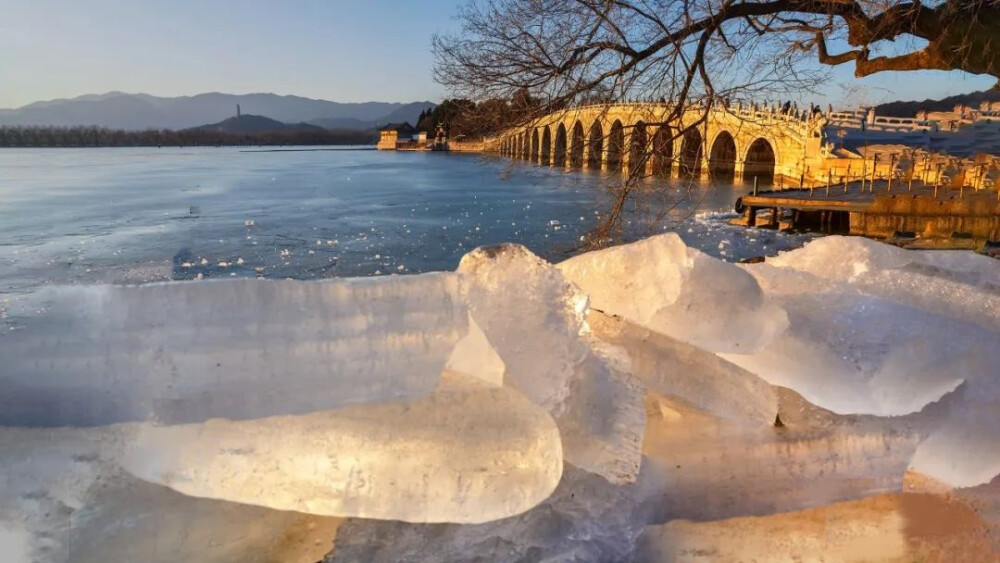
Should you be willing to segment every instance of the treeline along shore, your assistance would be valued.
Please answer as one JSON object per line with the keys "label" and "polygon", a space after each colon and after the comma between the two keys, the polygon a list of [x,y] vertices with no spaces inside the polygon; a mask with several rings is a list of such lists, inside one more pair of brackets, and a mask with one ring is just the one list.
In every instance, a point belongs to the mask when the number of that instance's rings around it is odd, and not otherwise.
{"label": "treeline along shore", "polygon": [[263,145],[267,146],[290,145],[354,145],[373,144],[377,134],[370,131],[336,130],[282,131],[240,134],[198,129],[172,130],[150,130],[132,131],[83,126],[73,127],[38,126],[0,126],[0,148],[48,148],[91,147],[130,147]]}

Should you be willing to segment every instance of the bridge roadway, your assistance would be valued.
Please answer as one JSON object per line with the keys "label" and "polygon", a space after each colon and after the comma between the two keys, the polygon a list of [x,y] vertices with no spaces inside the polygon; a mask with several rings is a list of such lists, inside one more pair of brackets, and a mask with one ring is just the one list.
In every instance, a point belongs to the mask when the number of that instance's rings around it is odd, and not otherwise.
{"label": "bridge roadway", "polygon": [[[715,106],[706,113],[704,107],[693,106],[685,109],[678,121],[664,123],[673,106],[659,103],[624,103],[612,105],[589,105],[555,112],[537,119],[523,127],[508,130],[485,142],[485,151],[551,166],[674,176],[707,175],[714,177],[741,178],[749,183],[756,176],[762,185],[771,184],[777,175],[794,178],[820,168],[825,157],[823,127],[825,119],[821,113],[813,114],[796,110],[784,113],[773,107],[746,105]],[[680,135],[690,124],[698,124]]]}

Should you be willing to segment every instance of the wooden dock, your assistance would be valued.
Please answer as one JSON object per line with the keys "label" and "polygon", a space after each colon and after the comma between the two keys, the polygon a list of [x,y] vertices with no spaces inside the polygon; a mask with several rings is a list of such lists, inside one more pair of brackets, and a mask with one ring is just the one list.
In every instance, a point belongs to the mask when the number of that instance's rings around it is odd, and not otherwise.
{"label": "wooden dock", "polygon": [[831,234],[851,234],[883,239],[922,239],[923,244],[935,244],[929,241],[956,241],[942,246],[981,247],[988,241],[1000,241],[1000,193],[993,190],[978,190],[935,187],[917,183],[877,181],[873,184],[859,182],[806,188],[760,191],[741,197],[736,204],[736,211],[743,215],[733,223],[750,226],[821,232]]}

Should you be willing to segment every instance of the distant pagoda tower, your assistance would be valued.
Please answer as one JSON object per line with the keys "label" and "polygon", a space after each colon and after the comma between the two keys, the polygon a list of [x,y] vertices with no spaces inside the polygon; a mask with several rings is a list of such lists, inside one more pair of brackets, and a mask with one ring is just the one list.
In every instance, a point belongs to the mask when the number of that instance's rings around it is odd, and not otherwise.
{"label": "distant pagoda tower", "polygon": [[236,107],[237,111],[236,113],[236,117],[240,117],[241,115],[241,109],[239,104],[237,104]]}

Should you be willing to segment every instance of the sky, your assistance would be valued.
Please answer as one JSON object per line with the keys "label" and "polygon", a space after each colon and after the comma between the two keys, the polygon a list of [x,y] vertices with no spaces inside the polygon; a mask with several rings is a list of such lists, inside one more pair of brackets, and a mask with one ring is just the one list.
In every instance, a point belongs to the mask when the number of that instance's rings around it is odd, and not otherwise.
{"label": "sky", "polygon": [[[35,101],[114,91],[173,96],[212,92],[240,93],[273,92],[344,102],[442,100],[448,93],[432,79],[433,58],[430,49],[431,35],[455,30],[459,24],[453,19],[462,0],[168,0],[0,0],[0,108],[18,107]],[[995,79],[945,72],[884,73],[861,80],[853,79],[851,64],[834,69],[825,91],[815,101],[840,107],[888,101],[933,98],[992,87]]]}

